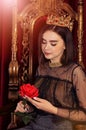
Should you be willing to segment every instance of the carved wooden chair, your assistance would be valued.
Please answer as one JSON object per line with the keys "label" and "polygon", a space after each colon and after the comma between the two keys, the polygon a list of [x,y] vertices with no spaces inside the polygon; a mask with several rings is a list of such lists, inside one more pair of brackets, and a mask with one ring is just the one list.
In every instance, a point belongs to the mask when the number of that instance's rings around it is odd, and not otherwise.
{"label": "carved wooden chair", "polygon": [[[9,65],[9,89],[8,98],[13,102],[15,102],[18,98],[18,90],[20,85],[24,83],[28,83],[28,82],[32,83],[34,79],[34,77],[38,63],[38,54],[39,56],[38,48],[37,39],[39,32],[41,28],[46,22],[48,15],[52,14],[57,14],[58,9],[59,7],[64,10],[71,14],[75,21],[75,23],[73,24],[77,25],[77,39],[76,37],[78,51],[77,52],[77,58],[79,63],[83,65],[82,57],[83,43],[82,39],[83,37],[83,0],[78,0],[77,5],[77,12],[74,11],[70,6],[70,5],[64,2],[62,1],[64,0],[30,0],[29,4],[19,13],[21,14],[17,14],[17,21],[16,18],[16,14],[17,12],[14,13],[15,16],[13,20],[14,20],[13,24],[14,28],[12,34],[12,56],[11,61]],[[15,117],[12,113],[12,118],[15,123]],[[16,8],[17,7],[14,7],[14,11]],[[74,34],[74,29],[73,32]],[[20,42],[21,40],[21,44]]]}

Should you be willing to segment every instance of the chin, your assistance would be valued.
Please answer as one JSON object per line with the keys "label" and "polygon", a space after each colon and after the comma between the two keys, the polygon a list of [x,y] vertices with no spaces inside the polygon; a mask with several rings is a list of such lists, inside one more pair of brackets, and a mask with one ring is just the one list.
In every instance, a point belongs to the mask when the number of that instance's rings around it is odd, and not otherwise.
{"label": "chin", "polygon": [[48,56],[46,56],[44,57],[48,60],[52,59]]}

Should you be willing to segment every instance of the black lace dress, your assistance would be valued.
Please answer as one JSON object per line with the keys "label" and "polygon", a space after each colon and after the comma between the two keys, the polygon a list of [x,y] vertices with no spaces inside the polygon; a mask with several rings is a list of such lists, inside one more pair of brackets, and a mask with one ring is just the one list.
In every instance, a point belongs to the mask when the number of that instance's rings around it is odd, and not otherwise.
{"label": "black lace dress", "polygon": [[[41,111],[38,110],[37,113],[37,117],[33,123],[32,121],[30,125],[26,127],[26,129],[31,130],[72,130],[72,124],[77,123],[84,122],[86,125],[86,76],[83,70],[82,71],[82,67],[74,63],[69,65],[65,67],[59,66],[61,67],[49,67],[48,63],[39,66],[37,73],[35,85],[39,88],[40,93],[39,97],[46,99],[51,102],[54,106],[58,107],[58,111],[57,115],[55,115]],[[24,128],[22,129],[24,130]]]}

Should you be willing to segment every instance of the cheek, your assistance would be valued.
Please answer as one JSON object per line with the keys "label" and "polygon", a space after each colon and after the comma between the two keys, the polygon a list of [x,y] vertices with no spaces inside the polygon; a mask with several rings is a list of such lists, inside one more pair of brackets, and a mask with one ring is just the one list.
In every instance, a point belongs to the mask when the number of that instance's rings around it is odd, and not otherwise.
{"label": "cheek", "polygon": [[60,49],[61,50],[65,50],[65,46],[60,46],[59,50]]}
{"label": "cheek", "polygon": [[53,51],[57,53],[59,52],[63,52],[65,50],[65,46],[59,46],[55,48],[54,49]]}
{"label": "cheek", "polygon": [[41,50],[44,50],[45,46],[46,45],[41,45]]}
{"label": "cheek", "polygon": [[65,50],[65,47],[64,42],[62,45],[61,43],[58,47],[58,49],[63,50]]}

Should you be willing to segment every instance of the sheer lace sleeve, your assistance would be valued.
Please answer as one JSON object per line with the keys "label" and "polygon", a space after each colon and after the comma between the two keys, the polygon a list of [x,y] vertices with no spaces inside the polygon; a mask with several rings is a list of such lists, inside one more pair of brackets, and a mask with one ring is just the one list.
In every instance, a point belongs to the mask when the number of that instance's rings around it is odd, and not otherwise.
{"label": "sheer lace sleeve", "polygon": [[85,110],[86,113],[86,75],[83,71],[81,67],[77,67],[74,72],[73,76],[74,86],[76,87],[76,91],[79,102],[79,106]]}
{"label": "sheer lace sleeve", "polygon": [[77,96],[78,98],[79,103],[79,107],[77,111],[77,109],[75,110],[70,110],[72,111],[65,109],[60,109],[59,107],[58,111],[58,115],[63,117],[66,118],[70,119],[71,120],[78,121],[82,122],[80,121],[85,121],[86,123],[86,74],[85,73],[80,66],[76,68],[73,73],[73,83],[75,87]]}

